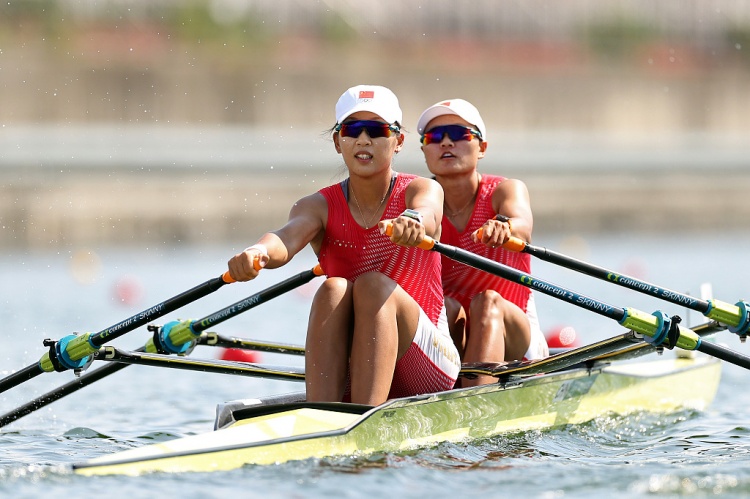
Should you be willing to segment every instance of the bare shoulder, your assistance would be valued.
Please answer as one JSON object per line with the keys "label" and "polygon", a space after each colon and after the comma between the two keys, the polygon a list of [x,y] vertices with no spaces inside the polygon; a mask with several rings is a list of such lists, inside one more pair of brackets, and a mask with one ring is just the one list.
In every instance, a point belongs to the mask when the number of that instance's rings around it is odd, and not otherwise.
{"label": "bare shoulder", "polygon": [[528,192],[528,189],[525,183],[522,180],[510,178],[504,181],[497,184],[494,191],[495,192],[501,191],[502,192]]}
{"label": "bare shoulder", "polygon": [[528,200],[529,196],[529,192],[527,186],[523,181],[516,179],[508,179],[498,184],[497,184],[493,192],[492,196],[495,203],[500,203],[507,200]]}
{"label": "bare shoulder", "polygon": [[284,242],[290,255],[294,255],[307,244],[320,238],[327,223],[327,203],[325,197],[319,193],[314,193],[300,199],[292,206],[287,223],[281,228],[275,232]]}
{"label": "bare shoulder", "polygon": [[320,192],[316,192],[300,199],[292,206],[291,211],[292,214],[297,212],[302,214],[307,213],[327,213],[327,202],[324,196]]}
{"label": "bare shoulder", "polygon": [[435,180],[429,178],[423,177],[415,177],[412,181],[407,188],[407,191],[411,190],[413,192],[432,192],[430,191],[442,192],[442,188],[439,183]]}

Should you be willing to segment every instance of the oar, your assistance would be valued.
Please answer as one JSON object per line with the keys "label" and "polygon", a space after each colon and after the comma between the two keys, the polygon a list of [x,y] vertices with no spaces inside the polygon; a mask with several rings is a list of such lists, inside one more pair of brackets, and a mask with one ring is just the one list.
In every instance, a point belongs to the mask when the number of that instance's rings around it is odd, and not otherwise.
{"label": "oar", "polygon": [[[656,351],[661,346],[669,346],[666,343],[658,346],[645,341],[642,335],[629,331],[620,335],[576,348],[570,349],[542,359],[504,363],[479,363],[463,364],[460,374],[467,377],[482,375],[505,377],[512,375],[519,375],[526,376],[553,372],[563,370],[579,364],[627,358],[636,358]],[[727,328],[713,321],[695,327],[693,331],[701,338],[712,335]]]}
{"label": "oar", "polygon": [[[542,359],[501,364],[485,363],[465,364],[460,371],[460,375],[471,377],[479,374],[500,377],[512,375],[530,375],[560,371],[583,363],[604,360],[613,355],[628,354],[634,358],[654,351],[654,346],[644,341],[643,337],[631,331],[617,336]],[[137,351],[133,352],[124,350],[111,346],[104,346],[95,355],[96,359],[128,365],[132,364],[222,374],[249,376],[289,381],[304,381],[304,369],[295,367],[260,364],[233,361],[198,359]],[[695,334],[699,337],[711,335],[725,328],[713,322],[696,327]],[[283,344],[284,349],[291,347],[292,352],[275,352],[299,354],[305,347]],[[240,344],[245,347],[254,346],[252,341]],[[264,345],[269,348],[272,343]]]}
{"label": "oar", "polygon": [[[112,363],[105,366],[87,372],[81,376],[5,414],[0,417],[0,427],[4,426],[78,390],[125,368],[129,364],[121,363]],[[314,277],[323,273],[319,265],[312,269],[298,274],[248,297],[242,303],[247,302],[247,306],[242,309],[246,311],[270,300],[284,293],[292,290],[308,282]],[[207,345],[222,346],[234,345],[241,348],[248,348],[237,345],[247,344],[248,347],[254,344],[251,340],[221,337],[215,333],[202,333],[199,343]],[[294,353],[295,348],[301,348],[301,354],[304,355],[304,347],[297,347],[293,345],[273,344],[266,344],[267,351],[277,351],[277,353]],[[260,350],[264,349],[262,342],[255,342],[256,349]],[[152,338],[147,345],[153,350],[154,346]],[[135,351],[140,352],[147,351],[145,346]]]}
{"label": "oar", "polygon": [[[608,359],[614,356],[620,358],[627,353],[631,359],[656,351],[659,347],[643,340],[642,336],[629,332],[588,345],[564,350],[552,356],[540,359],[507,363],[479,363],[463,364],[459,375],[470,377],[478,374],[494,376],[519,375],[529,375],[555,371],[585,362],[594,362]],[[282,354],[305,355],[305,347],[301,345],[278,343],[224,336],[214,332],[204,332],[198,340],[199,345],[216,346]],[[702,338],[727,329],[716,321],[695,326],[692,330]],[[665,343],[659,346],[669,346]]]}
{"label": "oar", "polygon": [[[740,336],[743,343],[750,330],[750,304],[745,301],[739,301],[735,305],[715,299],[703,300],[646,282],[627,275],[621,274],[553,251],[543,247],[534,246],[516,237],[511,237],[503,246],[506,250],[527,253],[548,262],[643,293],[701,313],[706,317],[726,325],[730,331]],[[477,237],[481,237],[481,228],[477,232]]]}
{"label": "oar", "polygon": [[122,363],[196,371],[223,374],[230,374],[291,381],[304,381],[304,369],[286,366],[275,366],[232,361],[196,359],[182,356],[174,356],[155,353],[128,351],[111,346],[104,346],[95,355],[96,360],[101,360]]}
{"label": "oar", "polygon": [[203,332],[197,340],[197,344],[200,345],[256,351],[304,356],[305,354],[305,347],[300,345],[272,342],[225,336],[215,332]]}
{"label": "oar", "polygon": [[173,311],[187,304],[197,300],[217,290],[225,284],[234,282],[227,271],[222,276],[211,279],[189,290],[177,295],[97,333],[86,333],[82,335],[68,335],[57,341],[45,340],[44,344],[49,347],[49,351],[43,355],[37,363],[30,365],[0,380],[0,393],[31,379],[45,372],[56,371],[60,372],[70,369],[77,370],[82,368],[91,361],[91,356],[106,342],[114,340],[154,319]]}
{"label": "oar", "polygon": [[312,269],[304,271],[284,281],[261,292],[233,304],[202,319],[194,320],[172,321],[157,330],[152,339],[146,344],[146,351],[152,353],[170,353],[179,354],[184,352],[193,346],[203,331],[240,314],[262,303],[278,296],[311,280],[315,277],[325,274],[319,264]]}
{"label": "oar", "polygon": [[[740,366],[750,369],[750,358],[719,345],[701,341],[701,337],[691,330],[679,324],[679,318],[671,318],[659,310],[650,315],[633,308],[619,308],[553,284],[516,269],[456,247],[438,242],[426,235],[419,247],[426,250],[433,250],[454,260],[503,278],[598,314],[615,320],[626,328],[645,336],[646,341],[657,346],[662,345],[667,339],[670,348],[675,346],[687,350],[696,350]],[[392,226],[388,226],[386,234],[392,231]]]}

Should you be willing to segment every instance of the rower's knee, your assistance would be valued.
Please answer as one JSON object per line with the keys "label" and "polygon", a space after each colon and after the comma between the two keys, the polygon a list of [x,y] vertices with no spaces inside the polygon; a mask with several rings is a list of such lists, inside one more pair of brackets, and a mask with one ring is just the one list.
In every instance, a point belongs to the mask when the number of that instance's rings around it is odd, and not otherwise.
{"label": "rower's knee", "polygon": [[392,295],[396,285],[394,281],[382,273],[374,272],[368,272],[358,277],[353,286],[353,300],[355,309],[359,311],[367,309],[372,309],[379,310]]}
{"label": "rower's knee", "polygon": [[315,300],[340,301],[350,290],[350,284],[348,280],[338,277],[331,277],[322,282],[315,295]]}
{"label": "rower's knee", "polygon": [[470,315],[473,317],[484,317],[502,320],[504,313],[506,300],[497,292],[493,290],[487,290],[476,295],[472,300],[470,307]]}

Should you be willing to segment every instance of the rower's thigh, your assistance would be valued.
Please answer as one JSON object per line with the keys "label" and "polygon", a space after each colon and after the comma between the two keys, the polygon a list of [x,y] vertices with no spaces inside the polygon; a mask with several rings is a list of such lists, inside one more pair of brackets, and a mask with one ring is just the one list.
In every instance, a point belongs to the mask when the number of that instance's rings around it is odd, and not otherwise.
{"label": "rower's thigh", "polygon": [[410,295],[394,281],[385,275],[377,272],[369,272],[358,277],[353,286],[353,308],[356,322],[358,317],[369,323],[362,324],[366,327],[377,327],[385,331],[395,326],[398,335],[399,349],[399,357],[403,354],[412,342],[419,322],[420,307]]}

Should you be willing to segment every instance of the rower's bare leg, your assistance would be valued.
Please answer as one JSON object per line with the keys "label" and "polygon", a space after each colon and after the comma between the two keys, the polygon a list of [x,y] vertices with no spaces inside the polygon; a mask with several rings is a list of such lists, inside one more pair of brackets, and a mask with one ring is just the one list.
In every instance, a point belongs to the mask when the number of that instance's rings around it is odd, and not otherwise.
{"label": "rower's bare leg", "polygon": [[353,321],[352,284],[346,279],[333,277],[326,279],[317,291],[312,304],[306,340],[305,367],[306,397],[307,401],[341,401],[346,387]]}
{"label": "rower's bare leg", "polygon": [[[511,302],[506,300],[497,292],[489,290],[475,296],[470,306],[470,313],[471,323],[463,362],[502,362],[522,359],[530,344],[530,327],[528,319],[522,310]],[[496,378],[489,376],[479,376],[475,379],[462,379],[462,386],[474,386],[496,382]]]}
{"label": "rower's bare leg", "polygon": [[[466,346],[466,313],[464,309],[458,301],[446,296],[444,299],[447,321],[452,340],[457,349],[460,358],[463,360]],[[469,386],[463,384],[463,378],[459,377],[456,381],[455,388],[460,388],[464,386]]]}
{"label": "rower's bare leg", "polygon": [[445,302],[447,320],[452,339],[458,351],[460,358],[463,358],[466,344],[466,336],[465,332],[466,320],[466,314],[461,304],[456,300],[445,296],[444,302]]}
{"label": "rower's bare leg", "polygon": [[373,272],[361,275],[354,283],[353,295],[354,313],[354,334],[352,342],[350,365],[351,379],[351,397],[353,403],[376,405],[386,402],[395,370],[396,361],[404,355],[412,343],[417,328],[419,317],[419,306],[405,291],[392,280],[383,274]]}

